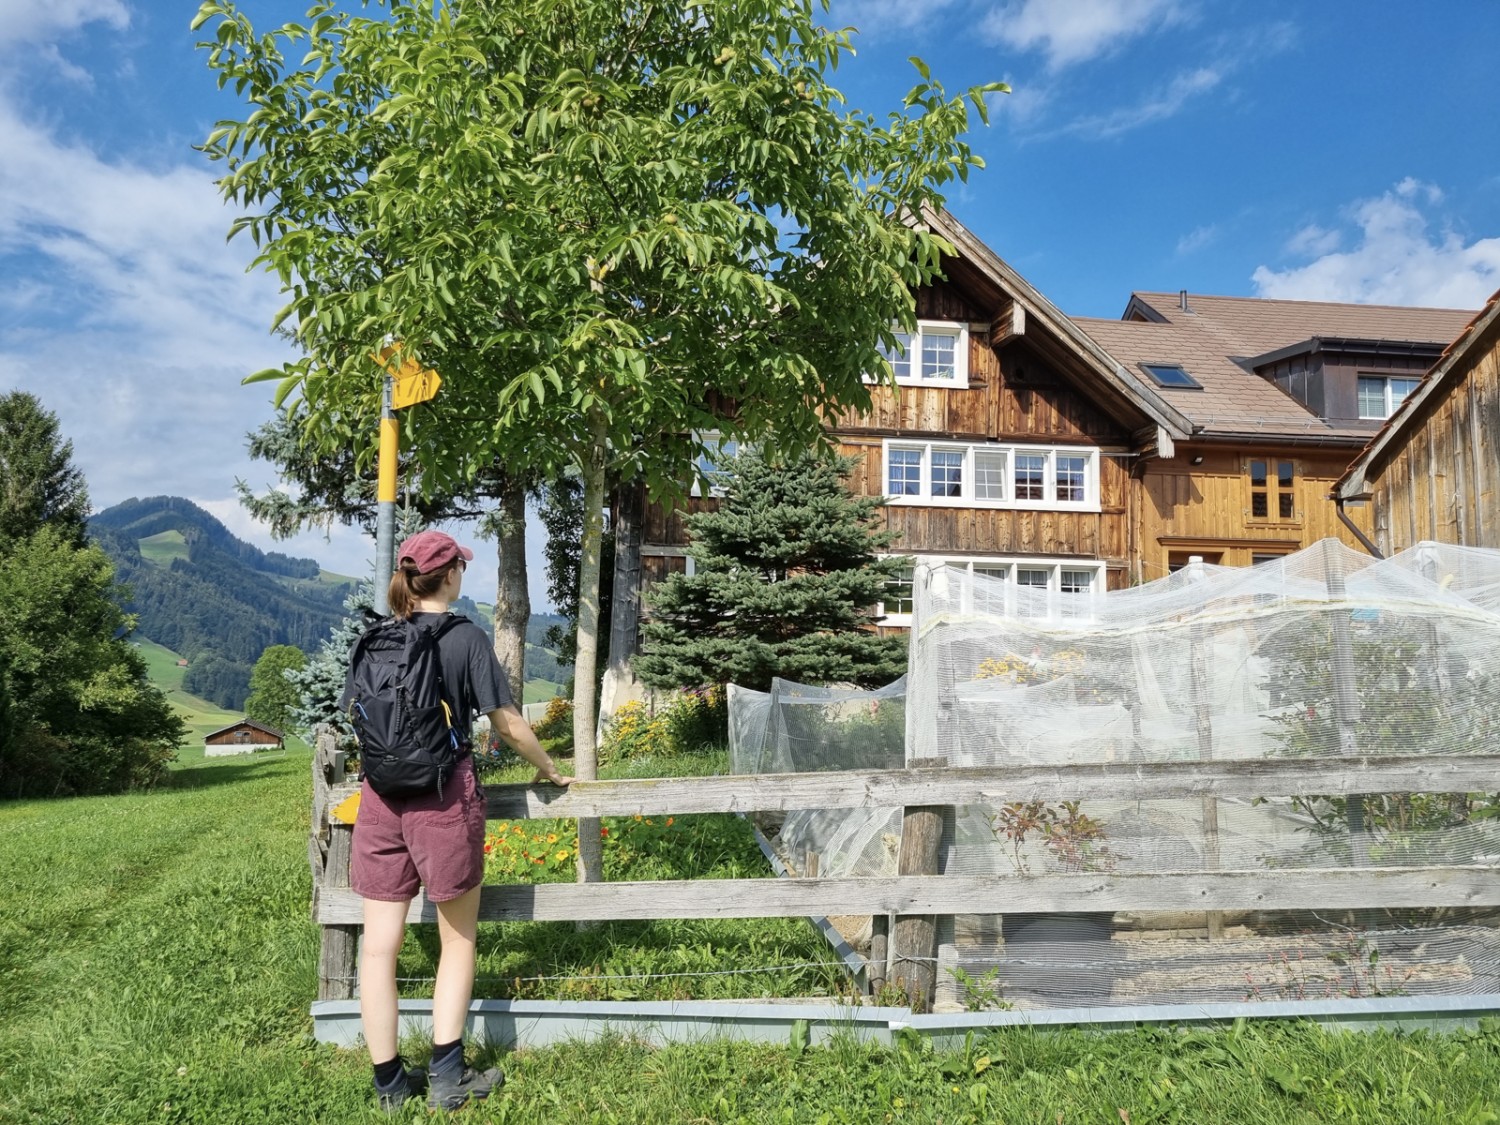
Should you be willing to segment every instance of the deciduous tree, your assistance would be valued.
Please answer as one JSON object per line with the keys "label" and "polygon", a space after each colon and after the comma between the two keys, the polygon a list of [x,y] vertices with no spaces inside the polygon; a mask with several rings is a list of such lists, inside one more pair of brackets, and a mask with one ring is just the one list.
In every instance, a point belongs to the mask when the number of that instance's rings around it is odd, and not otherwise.
{"label": "deciduous tree", "polygon": [[307,656],[299,647],[288,645],[274,645],[266,648],[254,665],[250,679],[250,693],[244,705],[247,717],[270,725],[282,731],[291,730],[293,715],[300,703],[300,692],[286,674],[300,672],[307,665]]}
{"label": "deciduous tree", "polygon": [[827,409],[869,404],[868,376],[890,373],[879,349],[915,323],[912,290],[934,277],[943,245],[917,220],[980,161],[963,140],[971,108],[983,116],[992,85],[950,98],[918,60],[915,86],[886,119],[847,109],[829,77],[850,46],[849,32],[822,26],[826,4],[805,0],[705,0],[621,5],[614,0],[513,0],[505,4],[388,0],[381,18],[339,11],[331,0],[314,4],[306,22],[259,35],[233,0],[206,0],[196,25],[212,24],[208,62],[254,109],[245,119],[219,123],[204,148],[224,164],[223,193],[249,212],[235,226],[257,240],[257,263],[278,273],[290,298],[280,316],[307,354],[277,371],[277,402],[296,401],[303,439],[319,450],[354,448],[359,465],[370,463],[380,384],[368,355],[385,337],[444,377],[446,390],[431,403],[402,413],[403,442],[422,463],[425,486],[470,478],[495,461],[545,477],[573,467],[584,484],[575,696],[576,774],[593,777],[600,538],[606,479],[644,478],[655,497],[680,496],[703,429],[785,450],[821,445]]}

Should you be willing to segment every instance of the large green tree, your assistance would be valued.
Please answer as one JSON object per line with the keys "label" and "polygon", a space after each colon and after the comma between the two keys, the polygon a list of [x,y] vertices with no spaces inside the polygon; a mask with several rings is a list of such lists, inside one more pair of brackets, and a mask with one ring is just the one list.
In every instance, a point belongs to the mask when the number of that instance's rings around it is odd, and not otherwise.
{"label": "large green tree", "polygon": [[85,541],[90,504],[83,475],[72,463],[72,442],[61,439],[57,417],[28,392],[14,391],[0,396],[0,548],[25,538],[47,524],[62,529],[65,538],[78,547]]}
{"label": "large green tree", "polygon": [[849,681],[869,688],[885,685],[906,672],[907,646],[905,637],[878,636],[872,628],[876,606],[888,593],[888,586],[908,560],[881,555],[893,538],[877,526],[882,497],[852,497],[843,483],[853,461],[802,456],[780,465],[749,451],[728,462],[723,474],[725,493],[719,510],[696,514],[688,520],[694,573],[673,575],[647,592],[651,613],[643,626],[644,646],[633,665],[642,680],[655,687],[686,688],[729,682],[767,691],[774,676],[814,685]]}
{"label": "large green tree", "polygon": [[127,638],[133,622],[119,609],[112,565],[100,547],[76,545],[70,527],[49,525],[0,552],[0,679],[8,705],[8,730],[0,733],[0,795],[57,795],[114,791],[158,782],[187,729],[160,691],[147,681],[145,661]]}
{"label": "large green tree", "polygon": [[294,714],[300,704],[300,691],[287,676],[302,671],[307,663],[307,656],[299,647],[288,645],[274,645],[266,648],[254,665],[250,679],[250,693],[245,702],[245,712],[248,717],[285,731],[292,729]]}
{"label": "large green tree", "polygon": [[306,353],[271,376],[308,444],[323,451],[352,447],[361,466],[371,461],[381,382],[369,356],[384,338],[443,375],[446,389],[432,403],[402,413],[404,443],[422,463],[425,486],[472,477],[496,461],[546,478],[576,468],[584,485],[575,699],[576,774],[593,777],[599,558],[606,479],[643,478],[658,498],[680,494],[704,429],[786,450],[822,444],[825,408],[868,404],[867,375],[890,372],[879,350],[914,321],[913,290],[935,276],[944,247],[918,220],[942,201],[941,188],[980,163],[963,139],[971,107],[983,116],[990,85],[950,98],[923,65],[904,103],[884,118],[848,109],[829,77],[850,46],[849,31],[826,28],[814,0],[715,0],[620,5],[616,0],[516,0],[503,4],[386,0],[378,18],[317,2],[305,22],[260,35],[233,0],[205,0],[195,26],[212,25],[208,62],[253,108],[244,119],[219,123],[204,150],[224,165],[223,194],[248,212],[236,227],[256,238],[259,264],[278,273],[290,298],[280,317]]}

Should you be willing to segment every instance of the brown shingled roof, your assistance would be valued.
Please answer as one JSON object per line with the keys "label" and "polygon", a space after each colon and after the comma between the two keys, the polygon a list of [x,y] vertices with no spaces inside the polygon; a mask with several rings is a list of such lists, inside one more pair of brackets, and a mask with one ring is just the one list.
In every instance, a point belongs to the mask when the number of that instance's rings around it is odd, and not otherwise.
{"label": "brown shingled roof", "polygon": [[1343,443],[1368,439],[1369,427],[1331,426],[1290,395],[1242,365],[1251,358],[1318,338],[1343,338],[1442,345],[1456,337],[1474,317],[1474,311],[1187,294],[1188,311],[1180,308],[1180,293],[1135,292],[1126,311],[1127,320],[1071,318],[1118,361],[1138,370],[1141,363],[1181,364],[1203,389],[1159,388],[1159,392],[1207,434],[1252,434],[1301,438],[1320,437]]}
{"label": "brown shingled roof", "polygon": [[1476,310],[1465,310],[1218,296],[1188,293],[1189,312],[1180,310],[1180,293],[1135,292],[1125,315],[1137,310],[1171,324],[1197,324],[1223,343],[1226,356],[1253,357],[1315,337],[1343,337],[1446,344],[1458,336],[1475,315]]}
{"label": "brown shingled roof", "polygon": [[1141,363],[1180,364],[1203,389],[1164,387],[1157,390],[1207,434],[1248,433],[1294,437],[1324,436],[1334,440],[1364,440],[1370,429],[1333,428],[1271,382],[1246,370],[1229,358],[1219,336],[1200,323],[1154,323],[1074,317],[1073,321],[1117,360],[1138,371]]}

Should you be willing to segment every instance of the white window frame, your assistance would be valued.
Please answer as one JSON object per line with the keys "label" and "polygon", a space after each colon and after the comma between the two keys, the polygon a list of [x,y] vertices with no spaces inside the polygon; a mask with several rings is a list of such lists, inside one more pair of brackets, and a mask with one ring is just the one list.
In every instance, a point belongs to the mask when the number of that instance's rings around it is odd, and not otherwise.
{"label": "white window frame", "polygon": [[[970,372],[970,341],[972,326],[966,322],[920,319],[911,335],[907,356],[910,374],[895,376],[897,386],[937,387],[955,389],[968,389]],[[921,372],[923,347],[923,339],[927,336],[944,336],[954,338],[954,376],[950,379],[923,376]],[[900,326],[893,326],[892,331],[901,332]],[[866,381],[875,382],[875,378],[871,375]]]}
{"label": "white window frame", "polygon": [[[733,438],[724,439],[719,431],[695,432],[695,436],[703,445],[715,447],[721,458],[732,458],[751,446],[747,443],[742,443]],[[692,464],[693,476],[689,492],[690,497],[700,497],[706,494],[702,490],[702,463],[705,459],[701,454]],[[706,495],[714,497],[722,497],[725,493],[725,488],[721,485],[711,485]],[[723,450],[726,445],[734,447],[732,451],[726,455]],[[719,468],[718,462],[714,462],[715,470]]]}
{"label": "white window frame", "polygon": [[[1090,619],[1092,614],[1072,612],[1064,614],[1064,607],[1074,610],[1080,608],[1076,602],[1064,603],[1061,587],[1063,571],[1092,572],[1088,604],[1095,605],[1105,592],[1107,580],[1107,564],[1100,560],[1049,557],[979,556],[909,554],[895,556],[913,559],[913,571],[925,565],[931,567],[945,566],[961,572],[961,613],[975,613],[972,575],[975,568],[986,570],[1005,570],[1005,600],[1001,616],[1017,617],[1016,576],[1017,570],[1047,570],[1049,575],[1046,621],[1077,621]],[[910,628],[913,614],[888,612],[883,601],[878,607],[877,625]]]}
{"label": "white window frame", "polygon": [[[973,444],[888,438],[882,442],[882,491],[890,505],[1099,512],[1101,451],[1097,447]],[[959,496],[931,496],[933,452],[957,452],[963,455]],[[1016,457],[1026,455],[1044,457],[1042,500],[1014,499]],[[892,450],[918,451],[921,455],[917,494],[897,494],[890,491]],[[1000,499],[977,498],[976,459],[979,455],[1004,457],[1004,496]],[[1057,484],[1057,461],[1058,457],[1080,457],[1084,459],[1084,497],[1080,500],[1059,500]]]}
{"label": "white window frame", "polygon": [[[1361,420],[1384,420],[1390,418],[1399,406],[1392,401],[1392,382],[1398,380],[1414,384],[1401,401],[1403,401],[1416,391],[1421,379],[1421,375],[1399,375],[1364,373],[1357,375],[1356,390],[1356,408],[1358,416]],[[1359,400],[1359,382],[1379,380],[1382,384],[1382,398],[1384,413],[1377,415],[1364,413]]]}

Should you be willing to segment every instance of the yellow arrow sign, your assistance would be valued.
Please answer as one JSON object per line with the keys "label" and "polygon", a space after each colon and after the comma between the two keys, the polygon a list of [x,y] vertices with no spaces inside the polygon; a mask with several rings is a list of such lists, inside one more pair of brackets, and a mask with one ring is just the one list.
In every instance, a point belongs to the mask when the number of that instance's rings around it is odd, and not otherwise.
{"label": "yellow arrow sign", "polygon": [[396,345],[387,345],[377,354],[370,355],[393,379],[392,409],[399,409],[430,400],[436,395],[441,386],[441,378],[435,370],[422,367],[414,358],[406,357],[395,369],[391,365],[391,361],[397,353]]}
{"label": "yellow arrow sign", "polygon": [[337,820],[345,824],[353,824],[356,820],[361,801],[361,792],[357,791],[329,811],[329,815],[332,819]]}
{"label": "yellow arrow sign", "polygon": [[441,387],[441,378],[436,370],[423,368],[413,360],[407,360],[398,372],[394,373],[395,382],[392,395],[392,409],[399,409],[432,399]]}

